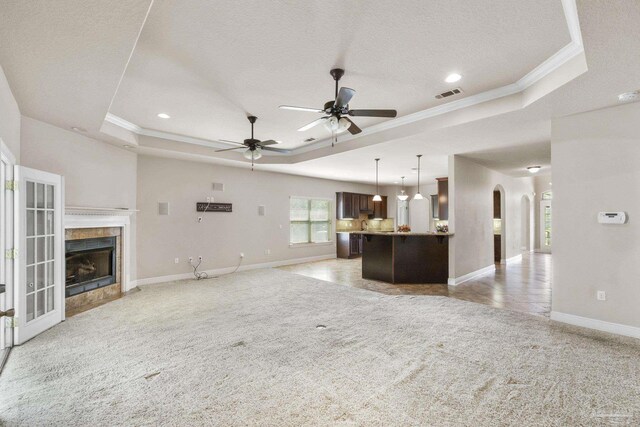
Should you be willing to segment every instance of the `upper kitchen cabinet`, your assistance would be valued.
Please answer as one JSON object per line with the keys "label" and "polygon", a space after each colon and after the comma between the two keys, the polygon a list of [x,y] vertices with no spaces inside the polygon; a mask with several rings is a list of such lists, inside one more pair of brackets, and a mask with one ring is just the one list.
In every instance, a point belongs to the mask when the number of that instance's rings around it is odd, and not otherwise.
{"label": "upper kitchen cabinet", "polygon": [[359,217],[360,205],[360,195],[351,193],[343,192],[337,192],[336,195],[336,219],[356,219]]}
{"label": "upper kitchen cabinet", "polygon": [[382,196],[382,201],[378,202],[373,202],[374,205],[373,216],[374,219],[387,219],[387,196]]}
{"label": "upper kitchen cabinet", "polygon": [[448,176],[443,178],[437,178],[438,200],[438,220],[448,220]]}

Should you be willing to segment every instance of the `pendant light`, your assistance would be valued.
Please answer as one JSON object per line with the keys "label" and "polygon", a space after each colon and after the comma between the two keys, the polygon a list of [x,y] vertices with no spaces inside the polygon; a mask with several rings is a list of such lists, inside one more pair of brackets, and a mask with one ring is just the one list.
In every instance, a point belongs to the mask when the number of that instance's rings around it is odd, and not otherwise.
{"label": "pendant light", "polygon": [[417,154],[418,162],[418,190],[413,199],[414,200],[423,200],[424,198],[420,192],[420,159],[422,156],[420,153],[418,156]]}
{"label": "pendant light", "polygon": [[401,192],[397,197],[400,201],[404,201],[408,199],[408,196],[405,191],[404,186],[404,176],[401,177],[402,181],[402,187]]}
{"label": "pendant light", "polygon": [[378,184],[378,164],[380,159],[378,158],[375,159],[376,163],[376,194],[374,195],[373,200],[374,202],[378,202],[382,201],[382,198],[379,193]]}

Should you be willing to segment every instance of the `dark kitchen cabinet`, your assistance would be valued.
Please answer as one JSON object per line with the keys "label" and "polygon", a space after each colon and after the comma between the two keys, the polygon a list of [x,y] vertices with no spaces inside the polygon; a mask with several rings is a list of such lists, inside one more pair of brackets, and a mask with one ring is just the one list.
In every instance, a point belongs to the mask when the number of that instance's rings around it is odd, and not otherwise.
{"label": "dark kitchen cabinet", "polygon": [[438,200],[438,220],[448,220],[448,176],[443,178],[437,178]]}
{"label": "dark kitchen cabinet", "polygon": [[374,202],[373,218],[378,219],[386,219],[387,217],[387,196],[382,196],[382,201],[378,202]]}
{"label": "dark kitchen cabinet", "polygon": [[366,212],[369,210],[369,206],[368,195],[360,194],[359,197],[359,208],[360,212]]}
{"label": "dark kitchen cabinet", "polygon": [[351,193],[343,192],[336,193],[336,219],[356,219],[359,217],[360,207],[360,195]]}
{"label": "dark kitchen cabinet", "polygon": [[349,259],[358,257],[362,255],[363,241],[363,235],[359,234],[349,233],[337,233],[337,257],[340,258]]}

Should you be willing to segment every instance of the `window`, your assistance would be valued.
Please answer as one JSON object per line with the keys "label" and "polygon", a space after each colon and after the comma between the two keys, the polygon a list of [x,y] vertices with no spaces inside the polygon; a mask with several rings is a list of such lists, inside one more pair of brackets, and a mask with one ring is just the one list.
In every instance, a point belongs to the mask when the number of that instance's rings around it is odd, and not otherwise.
{"label": "window", "polygon": [[330,242],[331,228],[331,202],[327,199],[317,199],[297,197],[290,197],[290,245],[309,243],[321,243]]}

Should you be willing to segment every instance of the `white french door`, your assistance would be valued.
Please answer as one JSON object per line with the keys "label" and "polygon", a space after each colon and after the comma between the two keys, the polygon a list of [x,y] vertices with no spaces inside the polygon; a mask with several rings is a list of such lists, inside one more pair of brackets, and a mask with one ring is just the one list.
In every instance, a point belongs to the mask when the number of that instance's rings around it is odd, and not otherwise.
{"label": "white french door", "polygon": [[61,176],[16,165],[14,175],[17,186],[14,196],[15,211],[14,216],[16,227],[14,249],[15,259],[14,263],[15,303],[15,323],[14,334],[15,344],[21,344],[38,334],[64,320],[64,282],[63,263],[64,259],[63,210],[63,180]]}

